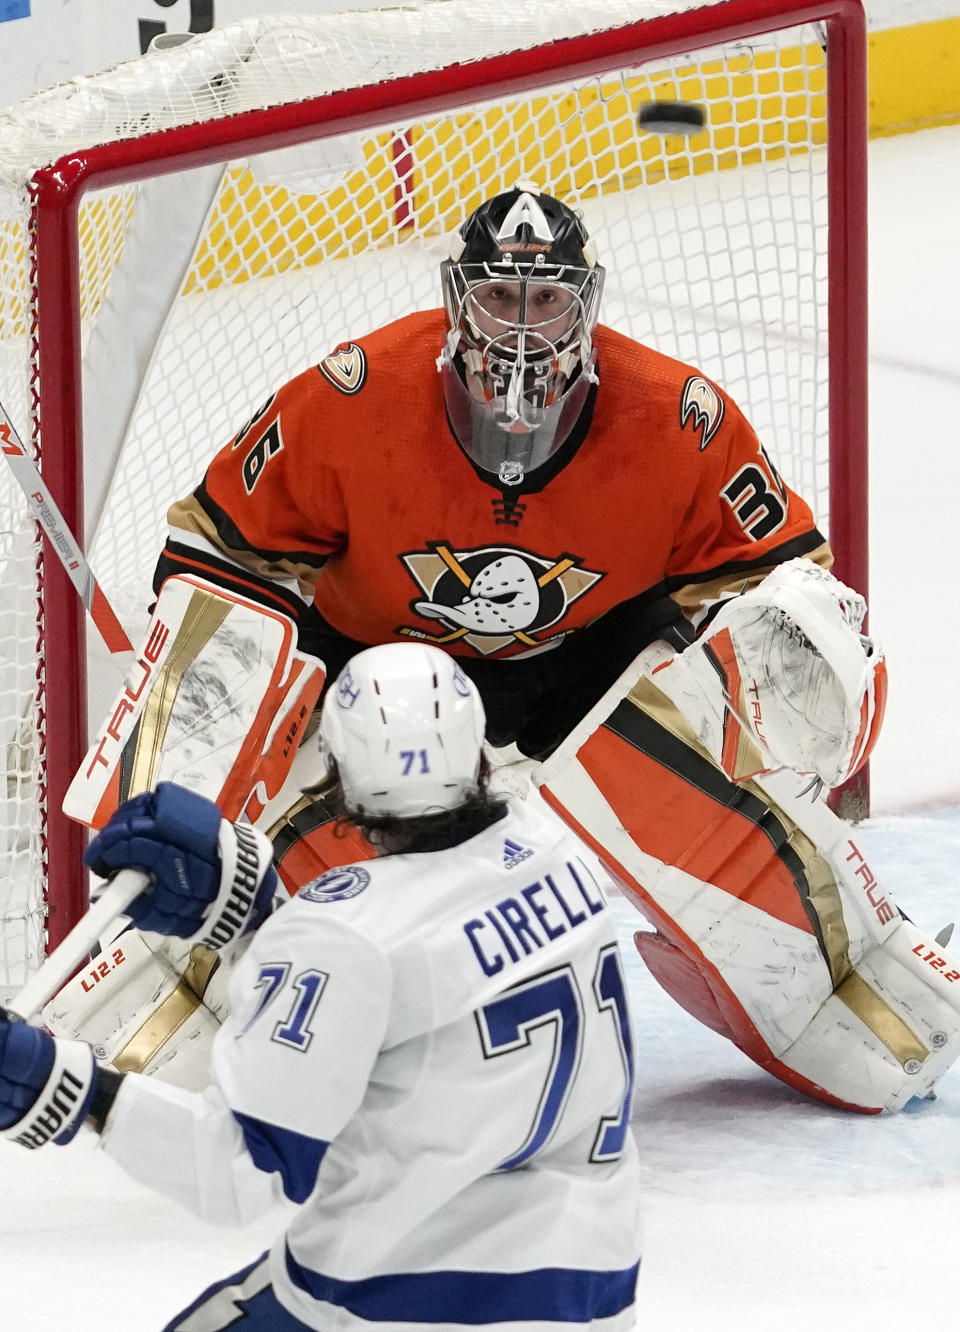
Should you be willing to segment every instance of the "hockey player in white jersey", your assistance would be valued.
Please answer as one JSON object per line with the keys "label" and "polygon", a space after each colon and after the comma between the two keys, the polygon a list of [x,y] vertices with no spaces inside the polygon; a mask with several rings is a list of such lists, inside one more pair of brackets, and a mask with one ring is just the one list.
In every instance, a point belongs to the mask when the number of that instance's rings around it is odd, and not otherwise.
{"label": "hockey player in white jersey", "polygon": [[[638,1167],[629,1123],[634,1069],[630,1018],[602,864],[535,794],[503,801],[486,790],[482,758],[483,710],[476,690],[449,655],[426,645],[372,647],[347,664],[323,707],[321,739],[339,774],[348,815],[378,848],[379,858],[326,872],[262,923],[230,979],[230,1015],[214,1040],[212,1085],[193,1093],[152,1078],[97,1068],[89,1047],[19,1023],[0,1026],[0,1123],[6,1136],[28,1147],[69,1141],[85,1119],[100,1132],[102,1145],[133,1177],[214,1221],[239,1224],[283,1195],[301,1205],[269,1253],[211,1288],[168,1325],[167,1332],[293,1332],[328,1329],[404,1332],[482,1327],[489,1332],[633,1328],[638,1259]],[[256,922],[272,886],[273,871],[261,842],[223,819],[211,801],[177,787],[165,786],[120,808],[93,846],[102,870],[135,864],[151,872],[155,886],[131,908],[135,922],[212,943]]]}

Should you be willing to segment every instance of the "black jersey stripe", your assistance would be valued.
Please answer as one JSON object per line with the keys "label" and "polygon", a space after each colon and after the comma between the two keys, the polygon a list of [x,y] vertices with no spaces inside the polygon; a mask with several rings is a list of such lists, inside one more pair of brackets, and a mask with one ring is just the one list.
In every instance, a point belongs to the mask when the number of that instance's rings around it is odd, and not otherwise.
{"label": "black jersey stripe", "polygon": [[283,586],[242,567],[191,546],[168,540],[159,558],[154,572],[153,589],[158,595],[163,581],[175,574],[188,574],[202,577],[226,590],[263,604],[273,611],[280,609],[296,622],[308,608],[296,594]]}
{"label": "black jersey stripe", "polygon": [[231,517],[210,495],[203,480],[193,493],[193,498],[210,520],[219,539],[226,549],[252,554],[269,563],[282,561],[319,570],[326,562],[327,556],[306,550],[282,551],[258,547],[249,541]]}
{"label": "black jersey stripe", "polygon": [[671,575],[666,580],[667,592],[673,592],[684,587],[728,578],[732,579],[739,575],[749,575],[761,569],[772,568],[791,559],[801,557],[820,547],[828,544],[825,538],[815,527],[807,532],[767,551],[751,560],[729,562],[700,571]]}
{"label": "black jersey stripe", "polygon": [[327,793],[311,795],[308,803],[291,815],[276,832],[271,833],[273,848],[273,864],[278,867],[291,849],[302,839],[318,829],[332,822],[342,814],[342,805]]}

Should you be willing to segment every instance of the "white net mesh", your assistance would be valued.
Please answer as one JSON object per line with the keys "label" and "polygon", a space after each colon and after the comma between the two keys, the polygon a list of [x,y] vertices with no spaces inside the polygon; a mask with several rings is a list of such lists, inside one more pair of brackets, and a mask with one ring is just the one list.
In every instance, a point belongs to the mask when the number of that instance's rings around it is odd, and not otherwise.
{"label": "white net mesh", "polygon": [[[450,232],[482,199],[525,176],[582,210],[608,275],[601,320],[704,369],[740,402],[790,482],[810,498],[828,524],[825,57],[821,30],[797,25],[762,41],[711,46],[671,59],[540,87],[497,101],[466,98],[460,107],[258,155],[239,150],[221,172],[168,172],[158,179],[86,195],[79,220],[88,537],[94,571],[133,633],[138,633],[169,504],[200,480],[206,461],[271,390],[336,346],[404,313],[440,305],[438,266]],[[31,430],[37,369],[32,340],[28,184],[37,166],[84,148],[318,95],[481,57],[664,13],[666,6],[623,0],[515,0],[500,16],[482,0],[448,0],[418,7],[335,15],[270,17],[238,24],[26,100],[0,118],[0,399],[26,436]],[[0,664],[0,723],[8,752],[7,802],[0,826],[0,984],[14,981],[37,957],[42,922],[42,739],[35,712],[39,672],[35,535],[22,501],[0,473],[0,534],[4,563]],[[689,139],[638,133],[636,108],[663,97],[699,102],[708,110],[707,130]],[[92,707],[99,720],[109,698],[100,693]]]}
{"label": "white net mesh", "polygon": [[[0,734],[6,766],[6,780],[0,796],[0,977],[19,983],[42,956],[44,935],[42,805],[38,797],[45,729],[41,712],[42,657],[39,640],[39,539],[24,500],[4,467],[0,473]],[[26,190],[0,191],[0,399],[15,420],[25,423],[31,419],[30,267],[25,222]]]}

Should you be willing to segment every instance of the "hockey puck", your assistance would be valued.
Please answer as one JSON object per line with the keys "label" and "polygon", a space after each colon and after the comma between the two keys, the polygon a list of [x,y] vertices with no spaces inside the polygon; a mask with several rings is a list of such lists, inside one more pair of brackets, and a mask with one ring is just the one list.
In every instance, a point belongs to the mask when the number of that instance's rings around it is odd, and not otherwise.
{"label": "hockey puck", "polygon": [[637,121],[640,128],[645,131],[666,135],[671,134],[692,135],[702,130],[706,123],[706,112],[703,106],[695,103],[680,101],[663,101],[648,102],[639,108],[637,114]]}

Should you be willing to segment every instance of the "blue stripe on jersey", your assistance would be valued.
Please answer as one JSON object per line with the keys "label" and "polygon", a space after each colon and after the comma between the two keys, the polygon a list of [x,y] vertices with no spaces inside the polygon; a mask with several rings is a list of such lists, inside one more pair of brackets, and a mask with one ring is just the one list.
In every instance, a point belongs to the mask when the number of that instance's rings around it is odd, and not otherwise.
{"label": "blue stripe on jersey", "polygon": [[612,1316],[633,1305],[640,1262],[623,1271],[599,1271],[559,1268],[550,1268],[518,1273],[457,1271],[384,1275],[360,1280],[342,1280],[302,1267],[287,1249],[286,1268],[292,1282],[314,1298],[342,1308],[368,1321],[446,1323],[480,1326],[491,1323],[531,1320],[579,1323]]}
{"label": "blue stripe on jersey", "polygon": [[303,1203],[313,1190],[323,1157],[329,1145],[327,1141],[312,1138],[256,1118],[232,1111],[242,1131],[246,1147],[255,1165],[266,1173],[279,1172],[286,1197],[297,1203]]}

